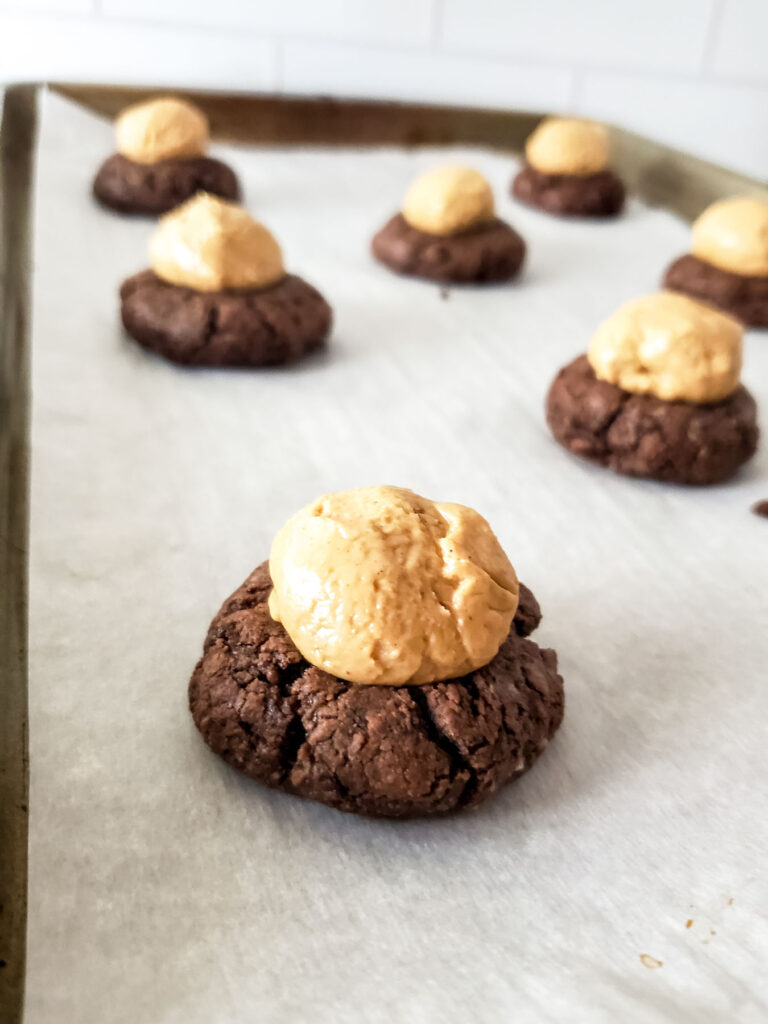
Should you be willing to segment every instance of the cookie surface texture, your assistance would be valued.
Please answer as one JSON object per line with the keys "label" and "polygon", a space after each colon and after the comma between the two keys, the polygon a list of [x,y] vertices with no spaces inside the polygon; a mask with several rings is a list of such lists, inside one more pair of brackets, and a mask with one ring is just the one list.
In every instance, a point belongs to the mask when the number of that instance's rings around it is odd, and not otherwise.
{"label": "cookie surface texture", "polygon": [[278,365],[295,361],[324,344],[331,327],[332,313],[329,305],[317,290],[297,276],[288,275],[276,284],[262,290],[231,290],[203,292],[166,282],[149,269],[125,280],[120,292],[122,321],[127,331],[140,345],[174,362],[186,365],[252,367]]}
{"label": "cookie surface texture", "polygon": [[571,452],[622,474],[684,484],[704,485],[718,483],[733,475],[756,451],[758,437],[756,405],[748,391],[742,386],[720,402],[702,405],[678,401],[663,401],[652,395],[633,394],[597,378],[586,356],[582,355],[559,372],[549,391],[546,408],[547,420],[555,439]]}
{"label": "cookie surface texture", "polygon": [[464,284],[501,282],[509,280],[518,274],[525,257],[525,244],[520,235],[504,222],[498,219],[456,235],[440,236],[427,233],[411,226],[401,214],[396,214],[372,239],[372,250],[374,257],[397,273],[447,283]]}
{"label": "cookie surface texture", "polygon": [[558,174],[545,174],[526,164],[512,181],[512,193],[515,198],[524,203],[554,215],[561,216],[604,218],[616,216],[622,211],[625,198],[625,187],[619,178],[610,171],[602,171],[595,174],[583,176]]}
{"label": "cookie surface texture", "polygon": [[101,165],[93,183],[93,192],[97,200],[104,206],[122,213],[155,216],[169,211],[201,191],[231,200],[238,200],[240,190],[237,179],[231,168],[219,160],[207,157],[193,157],[172,159],[153,164],[140,164],[116,152]]}
{"label": "cookie surface texture", "polygon": [[686,254],[672,263],[666,272],[663,281],[664,287],[712,304],[740,319],[745,325],[757,327],[768,327],[768,277],[754,277],[741,275],[715,266],[691,254]]}

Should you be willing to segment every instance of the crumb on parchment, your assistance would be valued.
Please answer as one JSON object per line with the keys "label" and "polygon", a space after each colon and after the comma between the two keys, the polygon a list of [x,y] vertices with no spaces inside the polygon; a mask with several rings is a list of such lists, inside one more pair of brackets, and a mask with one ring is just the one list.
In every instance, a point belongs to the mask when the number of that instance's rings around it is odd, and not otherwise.
{"label": "crumb on parchment", "polygon": [[663,966],[663,962],[646,953],[640,954],[640,959],[643,965],[647,968],[659,968]]}

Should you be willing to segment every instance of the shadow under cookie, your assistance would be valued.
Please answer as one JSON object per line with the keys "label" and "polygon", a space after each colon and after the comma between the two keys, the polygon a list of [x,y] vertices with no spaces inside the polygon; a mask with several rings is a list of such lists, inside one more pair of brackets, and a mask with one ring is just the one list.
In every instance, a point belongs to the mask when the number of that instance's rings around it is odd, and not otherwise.
{"label": "shadow under cookie", "polygon": [[374,257],[398,273],[448,283],[460,284],[501,282],[509,280],[519,273],[525,254],[525,243],[519,234],[505,222],[497,219],[454,235],[435,235],[413,228],[399,212],[372,239],[372,250]]}
{"label": "shadow under cookie", "polygon": [[330,331],[333,316],[329,305],[317,290],[297,276],[289,275],[267,288],[203,292],[164,281],[151,270],[146,270],[124,281],[120,292],[122,321],[129,334],[142,346],[174,362],[186,365],[248,367],[271,366],[292,362],[323,345]]}
{"label": "shadow under cookie", "polygon": [[561,723],[565,696],[555,653],[525,638],[540,622],[539,606],[530,591],[521,586],[520,603],[511,632],[494,659],[486,666],[456,680],[417,686],[360,685],[339,680],[305,661],[281,625],[271,618],[266,604],[273,584],[265,561],[225,603],[210,625],[204,648],[189,685],[189,702],[194,721],[211,749],[239,771],[269,786],[352,813],[398,818],[440,814],[479,804],[504,784],[523,774],[537,759]]}
{"label": "shadow under cookie", "polygon": [[170,159],[151,164],[138,163],[119,153],[115,153],[102,164],[93,182],[93,194],[102,205],[122,213],[148,215],[159,215],[174,208],[201,191],[235,201],[239,195],[238,181],[232,169],[222,162],[205,156]]}
{"label": "shadow under cookie", "polygon": [[768,327],[768,277],[745,276],[719,268],[692,254],[686,254],[674,261],[666,271],[663,281],[664,287],[712,304],[737,317],[745,324],[758,327]]}
{"label": "shadow under cookie", "polygon": [[594,174],[582,176],[570,174],[545,174],[526,163],[513,180],[511,191],[515,198],[522,202],[545,211],[553,215],[602,218],[615,216],[621,212],[625,198],[625,188],[621,180],[611,171],[605,170]]}
{"label": "shadow under cookie", "polygon": [[718,483],[732,476],[756,451],[758,436],[756,403],[747,390],[741,386],[724,400],[711,404],[696,404],[678,401],[663,401],[652,395],[633,394],[597,378],[586,356],[582,355],[561,370],[551,386],[546,403],[547,421],[556,440],[571,452],[623,474],[682,484],[703,485]]}

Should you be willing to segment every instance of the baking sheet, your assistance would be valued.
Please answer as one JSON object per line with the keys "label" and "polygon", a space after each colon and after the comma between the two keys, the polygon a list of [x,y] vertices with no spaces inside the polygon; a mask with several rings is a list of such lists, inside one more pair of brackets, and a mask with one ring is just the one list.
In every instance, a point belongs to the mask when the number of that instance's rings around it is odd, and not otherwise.
{"label": "baking sheet", "polygon": [[[34,291],[30,658],[31,793],[27,1024],[233,1024],[248,1021],[326,1022],[763,1021],[768,1013],[766,746],[768,637],[767,526],[747,509],[768,493],[766,450],[732,485],[686,491],[617,477],[568,457],[548,436],[541,409],[555,369],[585,347],[595,323],[626,299],[654,288],[664,264],[686,248],[689,228],[671,216],[634,203],[616,224],[562,223],[515,205],[507,193],[512,161],[485,151],[287,151],[218,147],[244,180],[246,204],[277,233],[291,268],[324,290],[336,312],[330,352],[292,368],[257,372],[185,371],[146,355],[120,332],[116,293],[121,279],[144,266],[151,224],[107,214],[89,200],[90,176],[111,147],[111,127],[57,96],[44,97],[37,176]],[[490,520],[520,574],[540,598],[545,618],[536,640],[557,649],[568,701],[564,726],[534,770],[475,813],[444,820],[401,823],[367,821],[266,790],[233,772],[205,748],[186,710],[186,686],[210,619],[224,598],[267,553],[271,537],[288,515],[324,491],[386,481],[475,506]],[[486,289],[451,289],[395,278],[368,258],[369,235],[393,212],[414,173],[443,160],[471,162],[493,181],[500,209],[529,240],[529,261],[519,284]],[[747,337],[744,381],[768,409],[768,339],[755,333]]]}

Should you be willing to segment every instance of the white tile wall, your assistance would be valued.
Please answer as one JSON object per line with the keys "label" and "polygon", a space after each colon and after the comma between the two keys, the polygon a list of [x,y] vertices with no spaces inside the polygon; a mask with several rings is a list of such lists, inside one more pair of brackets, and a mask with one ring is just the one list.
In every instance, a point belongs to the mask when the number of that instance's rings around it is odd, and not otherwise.
{"label": "white tile wall", "polygon": [[311,94],[317,93],[579,112],[609,119],[764,179],[768,177],[768,0],[278,0],[0,0],[0,82],[40,78]]}
{"label": "white tile wall", "polygon": [[159,85],[199,85],[203,87],[269,90],[274,88],[277,75],[277,54],[273,41],[244,34],[222,35],[201,28],[191,29],[113,21],[101,17],[86,20],[60,17],[22,18],[10,16],[0,19],[0,68],[5,81],[51,78],[66,81]]}
{"label": "white tile wall", "polygon": [[8,0],[0,0],[0,14],[8,10],[22,11],[26,13],[40,13],[55,14],[59,13],[78,14],[93,14],[97,11],[98,0],[15,0],[15,2],[8,2]]}
{"label": "white tile wall", "polygon": [[699,154],[714,161],[745,170],[762,179],[768,179],[768,92],[738,85],[684,80],[649,80],[644,77],[604,73],[588,73],[584,79],[576,109],[615,123],[624,123],[651,137]]}
{"label": "white tile wall", "polygon": [[103,14],[180,24],[204,24],[238,29],[245,28],[271,34],[283,34],[341,40],[346,39],[409,46],[428,45],[432,37],[433,0],[313,0],[261,0],[214,0],[209,4],[188,0],[100,0]]}
{"label": "white tile wall", "polygon": [[502,59],[484,60],[480,67],[475,59],[438,53],[409,52],[387,48],[371,48],[288,40],[284,45],[282,83],[286,92],[306,94],[318,92],[344,96],[402,99],[417,98],[428,101],[484,106],[562,109],[569,105],[573,79],[572,73],[565,68],[554,66],[520,66]]}
{"label": "white tile wall", "polygon": [[445,0],[441,29],[441,39],[447,47],[482,53],[504,53],[554,59],[582,66],[602,66],[697,72],[703,56],[714,0],[545,0],[522,3],[506,0]]}
{"label": "white tile wall", "polygon": [[714,49],[713,69],[716,74],[731,75],[737,78],[753,78],[764,84],[768,83],[768,2],[764,0],[730,0],[725,6],[718,27],[716,45]]}

